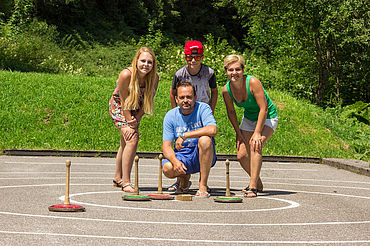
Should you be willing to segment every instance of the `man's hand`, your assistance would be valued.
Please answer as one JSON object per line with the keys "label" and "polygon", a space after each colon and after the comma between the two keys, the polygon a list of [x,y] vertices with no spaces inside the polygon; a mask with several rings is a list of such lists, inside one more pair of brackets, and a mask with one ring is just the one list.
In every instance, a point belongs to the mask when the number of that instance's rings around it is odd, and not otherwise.
{"label": "man's hand", "polygon": [[186,174],[186,170],[187,170],[186,166],[180,161],[173,163],[174,170],[178,177],[178,175]]}
{"label": "man's hand", "polygon": [[175,143],[175,148],[179,151],[185,147],[182,145],[184,141],[184,139],[180,137],[178,137]]}

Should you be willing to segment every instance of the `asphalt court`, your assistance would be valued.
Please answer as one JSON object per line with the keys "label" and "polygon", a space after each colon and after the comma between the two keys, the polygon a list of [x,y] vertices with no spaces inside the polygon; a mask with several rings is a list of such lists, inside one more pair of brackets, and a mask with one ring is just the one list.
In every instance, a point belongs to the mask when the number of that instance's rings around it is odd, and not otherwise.
{"label": "asphalt court", "polygon": [[[0,237],[0,245],[51,245],[55,244],[72,245],[247,245],[317,245],[370,245],[370,177],[357,174],[320,164],[264,162],[261,173],[261,177],[264,183],[264,191],[256,198],[244,198],[242,203],[215,203],[212,198],[225,194],[225,161],[218,161],[210,173],[209,185],[212,189],[211,198],[199,198],[193,197],[193,201],[157,201],[141,202],[123,201],[121,197],[124,193],[112,185],[115,163],[114,158],[54,157],[30,157],[0,156]],[[157,193],[159,160],[155,159],[139,159],[139,180],[140,194]],[[65,162],[68,158],[71,162],[70,200],[72,204],[78,204],[86,207],[86,212],[78,213],[48,212],[48,206],[64,202],[66,170]],[[232,195],[241,196],[241,191],[248,183],[249,179],[237,162],[230,161],[230,181]],[[199,175],[192,175],[191,193],[195,194],[198,185]],[[163,190],[174,181],[163,176]],[[134,168],[131,181],[134,182]]]}

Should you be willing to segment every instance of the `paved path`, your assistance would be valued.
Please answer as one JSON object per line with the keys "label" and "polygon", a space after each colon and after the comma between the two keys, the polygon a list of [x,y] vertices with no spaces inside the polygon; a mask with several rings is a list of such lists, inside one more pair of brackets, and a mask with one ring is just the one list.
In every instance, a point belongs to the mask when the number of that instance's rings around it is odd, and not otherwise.
{"label": "paved path", "polygon": [[[225,171],[224,162],[218,162],[211,172],[209,184],[212,189],[212,195],[210,199],[194,198],[192,202],[172,201],[130,202],[121,200],[122,192],[112,186],[115,159],[109,158],[67,158],[72,161],[70,195],[71,203],[83,205],[87,211],[83,213],[57,213],[48,211],[48,206],[64,202],[65,185],[65,165],[66,157],[26,157],[0,156],[0,245],[135,245],[250,245],[254,244],[267,245],[307,245],[311,244],[330,245],[336,244],[347,245],[370,245],[370,177],[319,164],[287,163],[267,162],[263,164],[261,176],[265,186],[265,192],[260,194],[258,198],[244,199],[242,204],[222,204],[213,202],[213,197],[225,194]],[[158,180],[158,160],[148,159],[140,159],[139,166],[141,194],[156,193]],[[230,164],[231,189],[234,195],[241,196],[240,190],[248,184],[248,179],[236,161]],[[190,179],[193,181],[192,192],[196,191],[199,175],[195,175]],[[163,177],[164,188],[174,182]]]}

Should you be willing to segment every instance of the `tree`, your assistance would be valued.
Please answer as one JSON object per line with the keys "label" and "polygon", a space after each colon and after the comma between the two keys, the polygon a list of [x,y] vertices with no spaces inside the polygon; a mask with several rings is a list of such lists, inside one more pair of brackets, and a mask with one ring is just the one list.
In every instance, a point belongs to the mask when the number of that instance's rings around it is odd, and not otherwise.
{"label": "tree", "polygon": [[[244,24],[250,26],[249,33],[245,38],[246,44],[256,52],[268,58],[270,62],[276,63],[277,67],[285,72],[289,80],[283,87],[297,94],[302,94],[314,101],[319,105],[335,104],[340,103],[346,105],[358,100],[370,101],[368,81],[369,58],[368,54],[369,42],[368,16],[369,2],[364,0],[281,0],[241,0],[233,2],[238,9],[238,13],[249,20]],[[233,1],[223,0],[224,5]]]}
{"label": "tree", "polygon": [[13,1],[11,0],[3,0],[1,1],[0,2],[0,23],[2,22],[6,22],[4,21],[11,16],[11,12],[13,4]]}

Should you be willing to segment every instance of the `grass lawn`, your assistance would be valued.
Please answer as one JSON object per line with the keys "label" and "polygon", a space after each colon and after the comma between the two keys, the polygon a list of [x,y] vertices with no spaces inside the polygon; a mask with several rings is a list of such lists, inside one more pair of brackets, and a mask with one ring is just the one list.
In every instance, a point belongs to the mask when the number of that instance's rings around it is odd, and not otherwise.
{"label": "grass lawn", "polygon": [[[108,102],[116,85],[116,77],[109,78],[62,75],[0,71],[0,149],[11,148],[88,150],[101,150],[116,151],[119,146],[119,133],[113,124],[108,111]],[[369,161],[370,157],[367,151],[370,147],[370,126],[363,124],[359,124],[341,119],[321,108],[295,98],[281,91],[267,91],[277,108],[279,116],[279,123],[276,132],[264,148],[264,155],[286,155],[361,159]],[[141,134],[138,151],[161,151],[162,137],[162,121],[165,114],[170,108],[169,93],[172,76],[162,73],[158,90],[155,100],[155,112],[153,116],[146,115],[143,119],[140,128]],[[217,104],[215,116],[218,127],[218,134],[216,138],[216,153],[235,153],[235,135],[232,127],[228,120],[220,88],[219,89],[219,99]],[[238,109],[237,113],[240,121],[242,116],[242,111]]]}

